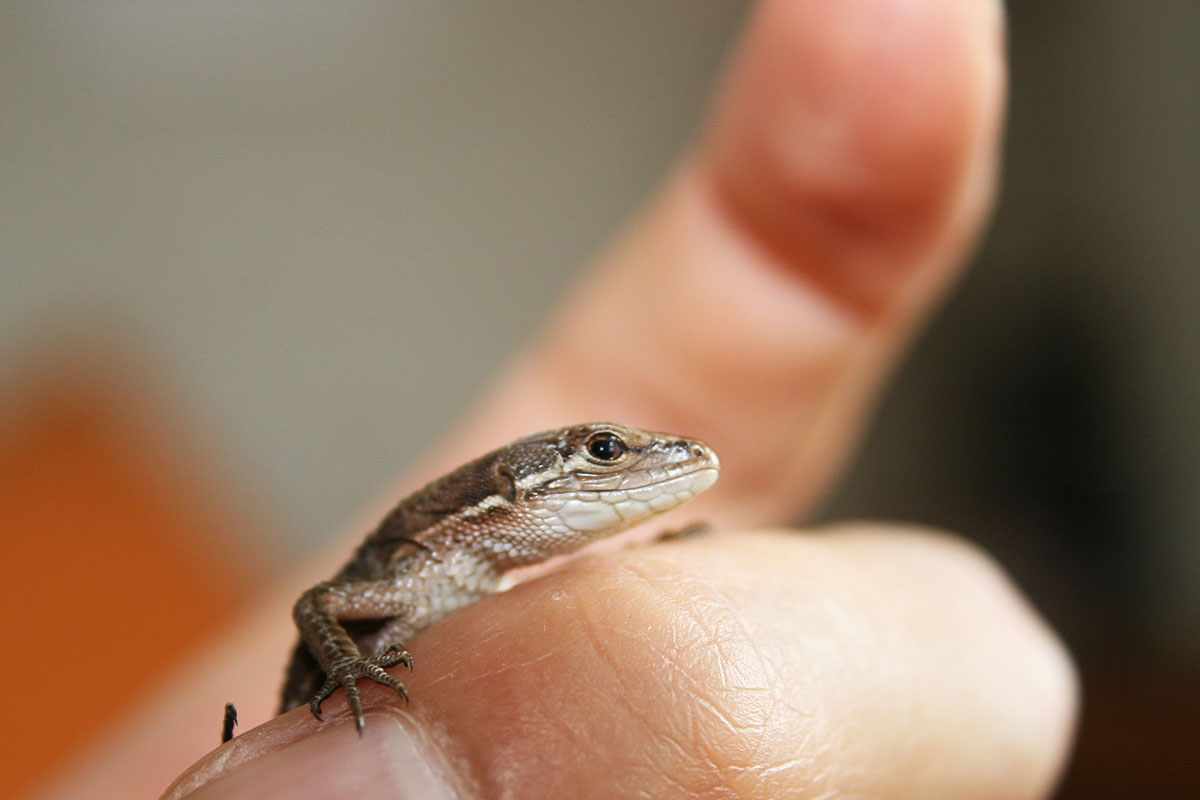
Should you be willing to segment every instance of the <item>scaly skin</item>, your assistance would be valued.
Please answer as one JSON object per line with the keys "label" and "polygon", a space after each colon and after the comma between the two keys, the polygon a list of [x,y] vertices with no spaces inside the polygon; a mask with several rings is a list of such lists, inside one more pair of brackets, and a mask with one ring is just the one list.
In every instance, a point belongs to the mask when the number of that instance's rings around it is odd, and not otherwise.
{"label": "scaly skin", "polygon": [[499,589],[504,572],[570,552],[676,506],[709,487],[718,476],[717,454],[698,441],[607,423],[588,423],[532,435],[477,459],[409,496],[393,509],[335,577],[306,591],[295,605],[293,615],[301,634],[283,686],[281,713],[307,702],[318,719],[322,703],[339,687],[345,689],[360,734],[365,724],[356,681],[365,677],[389,687],[408,700],[404,685],[384,670],[402,663],[412,669],[412,658],[401,643],[447,614]]}

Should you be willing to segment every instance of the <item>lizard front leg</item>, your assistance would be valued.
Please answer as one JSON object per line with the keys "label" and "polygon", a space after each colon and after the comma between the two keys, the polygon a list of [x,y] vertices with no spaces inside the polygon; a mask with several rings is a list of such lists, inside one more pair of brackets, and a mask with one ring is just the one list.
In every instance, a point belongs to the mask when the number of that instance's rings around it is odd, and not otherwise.
{"label": "lizard front leg", "polygon": [[401,663],[412,669],[413,657],[397,643],[387,643],[375,654],[365,657],[354,640],[342,625],[340,621],[397,618],[402,618],[409,613],[407,605],[393,597],[394,587],[390,581],[360,581],[341,583],[321,583],[304,593],[294,607],[293,616],[306,644],[325,674],[325,682],[310,699],[310,709],[316,718],[321,719],[321,704],[339,687],[344,688],[360,735],[364,729],[365,721],[357,685],[359,678],[368,678],[391,688],[407,701],[409,696],[404,685],[384,670]]}

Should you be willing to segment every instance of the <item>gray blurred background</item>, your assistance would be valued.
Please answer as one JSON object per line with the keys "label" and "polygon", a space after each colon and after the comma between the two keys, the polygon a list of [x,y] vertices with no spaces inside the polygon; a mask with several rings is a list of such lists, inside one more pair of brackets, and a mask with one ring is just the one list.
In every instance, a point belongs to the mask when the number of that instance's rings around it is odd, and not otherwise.
{"label": "gray blurred background", "polygon": [[[441,1],[392,4],[232,3],[3,4],[0,21],[0,386],[52,349],[131,353],[203,445],[275,524],[270,543],[288,561],[354,515],[448,426],[603,242],[653,189],[700,121],[715,78],[749,6],[741,2],[467,3]],[[1200,687],[1200,426],[1198,173],[1200,4],[1178,0],[1144,3],[1010,2],[1013,93],[1002,203],[974,270],[922,338],[885,403],[858,462],[822,516],[883,516],[943,525],[981,541],[1000,558],[1079,654],[1088,691],[1080,754],[1062,796],[1182,796],[1200,786]]]}

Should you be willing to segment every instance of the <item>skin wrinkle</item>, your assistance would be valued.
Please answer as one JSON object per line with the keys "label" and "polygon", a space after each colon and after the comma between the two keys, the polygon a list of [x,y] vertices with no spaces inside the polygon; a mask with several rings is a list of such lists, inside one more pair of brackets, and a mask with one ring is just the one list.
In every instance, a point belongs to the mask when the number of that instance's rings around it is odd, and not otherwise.
{"label": "skin wrinkle", "polygon": [[[557,573],[476,605],[447,619],[449,637],[428,645],[439,662],[457,663],[461,651],[477,649],[472,630],[490,630],[498,619],[508,619],[508,640],[517,649],[551,645],[551,649],[571,651],[554,643],[580,641],[582,646],[551,667],[568,676],[541,702],[537,689],[542,681],[527,670],[512,670],[488,692],[499,704],[496,734],[485,743],[467,734],[462,751],[495,796],[532,789],[550,765],[545,742],[562,738],[555,725],[581,723],[557,764],[568,775],[598,775],[591,762],[599,757],[604,771],[658,787],[684,785],[680,796],[814,796],[833,784],[856,796],[880,796],[883,787],[901,785],[901,796],[919,796],[945,784],[944,772],[962,772],[962,767],[922,757],[929,744],[902,739],[862,742],[855,732],[880,721],[881,707],[902,699],[907,682],[888,683],[921,665],[921,654],[904,650],[892,624],[925,607],[897,605],[891,594],[914,582],[934,593],[958,597],[965,608],[946,617],[952,628],[969,622],[980,602],[1004,601],[1013,591],[1004,581],[978,580],[996,567],[941,538],[920,547],[922,539],[891,531],[884,548],[879,533],[861,538],[861,546],[845,535],[789,536],[784,539],[747,533],[717,534],[699,540],[635,550],[576,563]],[[601,636],[606,622],[615,630],[641,632],[652,640],[662,630],[661,643],[721,651],[720,659],[731,659],[726,641],[744,630],[727,622],[700,626],[694,617],[705,614],[705,604],[745,608],[750,622],[756,619],[754,609],[780,593],[785,597],[792,639],[779,639],[776,618],[762,618],[761,641],[802,651],[783,680],[794,700],[811,696],[814,704],[803,719],[788,719],[790,705],[757,705],[783,717],[768,722],[790,726],[776,738],[787,747],[776,753],[758,753],[748,748],[730,750],[708,740],[714,718],[709,707],[653,685],[653,673],[642,693],[651,692],[668,704],[659,725],[666,733],[623,724],[625,706],[600,720],[575,685],[591,673],[591,643],[579,640],[571,606],[585,602],[597,627],[587,637]],[[629,748],[597,754],[581,743],[615,733],[616,741],[645,742],[639,752],[659,755],[638,764]],[[876,645],[881,664],[897,663],[897,654],[908,657],[896,672],[879,674],[877,665],[847,661],[845,649],[857,652],[860,641],[868,650]],[[773,574],[764,568],[778,558],[777,546],[785,544],[797,568],[784,584],[776,573],[765,586],[755,576]],[[971,682],[957,687],[922,683],[914,688],[937,706],[959,702],[943,695],[947,688],[970,689]],[[636,651],[627,662],[626,673],[645,675],[638,660],[657,663],[640,641],[629,641]],[[539,746],[526,752],[511,736],[532,726],[539,731],[530,743]],[[478,655],[462,676],[494,671],[492,662]],[[826,711],[849,710],[835,730],[824,730]],[[707,672],[706,664],[677,657],[676,670]],[[702,576],[734,576],[715,593]],[[508,688],[521,687],[521,704],[505,708]],[[503,607],[540,609],[518,621]],[[967,736],[986,706],[966,714]],[[672,640],[670,622],[678,616],[687,621]],[[968,660],[979,660],[978,641],[968,641]],[[444,701],[431,695],[427,684],[419,696],[429,698],[431,710]],[[605,684],[588,683],[588,693],[606,692]],[[861,674],[876,673],[876,678],[863,683],[847,667]],[[721,673],[714,669],[706,679],[721,687]],[[935,738],[928,743],[945,753],[946,741]],[[690,750],[695,754],[679,765],[670,762]],[[980,587],[975,592],[962,592],[959,582]],[[880,606],[899,613],[879,617]],[[728,700],[735,704],[745,698],[734,693]],[[1002,759],[998,765],[1011,769],[1014,762]],[[584,705],[575,707],[573,697],[584,699]],[[464,738],[459,728],[448,735]],[[937,610],[930,624],[943,617]],[[961,774],[949,785],[961,785]],[[662,616],[669,624],[653,624]],[[829,638],[843,640],[830,647]]]}
{"label": "skin wrinkle", "polygon": [[[609,640],[598,632],[598,628],[603,626],[604,622],[599,622],[586,610],[594,604],[575,600],[573,591],[569,589],[555,592],[558,603],[554,606],[560,613],[569,612],[570,616],[582,630],[582,636],[572,638],[573,642],[586,641],[591,652],[605,664],[606,669],[600,671],[589,669],[588,673],[609,675],[625,688],[607,693],[608,699],[622,710],[613,717],[639,722],[643,731],[642,738],[648,738],[654,735],[656,727],[653,721],[634,700],[638,695],[636,676],[623,667],[621,660],[605,643]],[[652,784],[668,777],[659,759],[649,764],[634,758],[616,766],[626,772],[645,770],[653,772]],[[566,726],[559,716],[551,710],[536,717],[544,723],[547,719],[556,727]],[[631,732],[630,726],[623,722],[621,727],[624,735],[635,738],[639,735]],[[589,752],[584,740],[573,752],[583,754]],[[567,726],[572,737],[581,737],[580,731],[574,727]],[[571,565],[568,569],[576,567],[586,569],[586,562]],[[572,661],[578,660],[579,656],[571,656]],[[684,748],[679,748],[680,755],[684,754]]]}
{"label": "skin wrinkle", "polygon": [[[670,642],[665,646],[653,639],[646,642],[646,647],[662,656],[663,662],[669,666],[677,662],[678,658],[670,656],[668,651],[698,652],[719,651],[721,647],[721,639],[703,623],[703,617],[659,582],[640,569],[637,563],[627,562],[621,565],[624,573],[633,576],[644,587],[653,590],[658,597],[668,600],[671,607],[683,612],[683,615],[693,623],[690,627],[704,634],[685,639],[680,636],[680,625],[671,624]],[[697,670],[690,666],[674,670],[673,674],[686,675]],[[716,656],[718,669],[724,678],[725,660]],[[731,728],[737,727],[730,720],[727,725]],[[673,585],[681,587],[685,584],[681,582]],[[673,621],[679,615],[671,615]]]}
{"label": "skin wrinkle", "polygon": [[[873,608],[887,606],[869,598],[884,598],[886,589],[835,550],[830,551],[818,537],[811,541],[810,557],[825,562],[819,569],[828,577],[824,584],[813,588],[817,596],[812,604],[813,628],[821,633],[805,642],[812,674],[811,684],[826,702],[842,709],[838,728],[827,727],[828,715],[818,713],[811,719],[813,736],[823,741],[823,748],[814,762],[832,767],[843,787],[855,786],[855,775],[867,783],[857,784],[869,793],[873,789],[869,780],[874,773],[866,768],[856,769],[855,764],[878,762],[877,755],[868,749],[860,755],[854,731],[868,720],[877,719],[881,709],[889,709],[898,698],[888,693],[893,652],[879,639],[879,634],[887,635],[887,630],[880,631],[874,623]],[[838,697],[848,685],[855,687],[854,698]],[[848,651],[860,657],[850,662],[845,656]]]}
{"label": "skin wrinkle", "polygon": [[[741,697],[766,695],[772,699],[772,707],[778,699],[771,690],[773,671],[767,668],[769,660],[741,619],[728,610],[737,607],[735,598],[709,582],[693,581],[683,578],[673,583],[679,597],[674,598],[677,607],[691,618],[696,626],[707,633],[713,647],[718,685],[734,691]],[[765,721],[761,724],[739,724],[701,693],[696,694],[727,727],[730,732],[739,733],[745,738],[745,732],[758,731],[759,737],[747,750],[751,753],[762,752],[761,743],[767,739],[769,726],[764,722],[772,717],[772,708],[760,709],[761,704],[756,704],[754,715]],[[696,606],[713,594],[717,595],[707,606],[709,614],[697,613]],[[735,685],[731,671],[734,665],[738,666],[739,680]],[[762,677],[762,681],[746,680],[748,672]],[[721,623],[726,623],[735,630],[731,633],[720,632],[719,628],[728,627]],[[738,656],[725,658],[722,654],[732,650],[738,651]],[[711,618],[716,623],[711,626],[705,624],[705,618]],[[745,666],[751,663],[757,667],[748,671]],[[703,593],[694,590],[699,586],[703,586]],[[730,644],[743,646],[730,648]]]}
{"label": "skin wrinkle", "polygon": [[[452,664],[450,668],[439,672],[424,685],[432,688],[447,681],[458,685],[485,684],[499,676],[514,670],[530,669],[541,663],[555,658],[556,654],[552,649],[540,650],[532,657],[516,662],[503,658],[496,660],[487,671],[460,677],[458,669]],[[490,649],[501,653],[512,648],[506,647],[507,633],[502,627],[477,623],[487,632],[471,645],[480,651]],[[520,585],[509,591],[517,595],[524,589]],[[486,608],[492,598],[484,598],[479,604]],[[413,639],[419,647],[422,634]],[[384,691],[383,696],[390,702],[392,697]],[[396,673],[398,668],[394,668],[391,672]]]}
{"label": "skin wrinkle", "polygon": [[[648,739],[652,738],[660,742],[664,740],[672,747],[681,764],[686,765],[695,760],[688,750],[676,737],[654,735],[660,732],[658,722],[633,700],[641,694],[629,683],[641,677],[630,675],[621,667],[621,660],[608,644],[610,637],[602,636],[598,631],[597,623],[592,614],[587,613],[590,603],[575,604],[577,617],[587,632],[587,637],[593,651],[626,686],[632,689],[618,693],[617,697],[626,715],[640,723]],[[652,639],[639,641],[636,645],[644,650],[660,653],[663,657],[663,663],[670,667],[671,661]],[[671,771],[657,768],[663,760],[654,758],[655,774],[660,777],[667,777]],[[678,675],[679,670],[671,669],[671,675]],[[641,645],[651,644],[649,649]],[[635,767],[640,765],[630,764]]]}
{"label": "skin wrinkle", "polygon": [[513,670],[528,669],[538,664],[553,658],[555,654],[550,651],[545,651],[537,656],[520,662],[504,661],[498,662],[490,671],[482,672],[477,675],[473,675],[463,679],[457,679],[452,673],[439,676],[427,685],[433,685],[448,679],[457,681],[461,683],[469,682],[474,683],[486,683],[498,676]]}
{"label": "skin wrinkle", "polygon": [[[693,724],[693,736],[712,771],[709,777],[719,778],[718,783],[733,789],[750,779],[759,784],[764,776],[763,763],[768,754],[774,712],[781,705],[777,691],[772,691],[770,661],[755,643],[755,638],[738,617],[728,610],[738,607],[735,599],[707,582],[692,580],[675,570],[665,576],[653,575],[648,567],[670,566],[665,561],[647,564],[644,559],[639,563],[628,561],[622,564],[623,572],[632,575],[644,586],[666,601],[673,620],[682,616],[705,634],[682,645],[683,653],[715,653],[717,685],[738,695],[739,716],[752,716],[756,721],[737,722],[725,705],[693,683],[691,699],[701,713],[704,723],[699,729]],[[752,674],[760,676],[761,681],[743,680],[736,687],[730,679],[729,669],[734,663],[743,669],[738,670],[743,677]],[[706,623],[710,615],[697,612],[697,602],[706,602],[708,607],[722,612]],[[771,703],[746,702],[747,695],[765,694],[771,699]],[[727,731],[728,737],[715,737],[710,724],[715,720]],[[710,671],[687,667],[682,674],[708,675]],[[737,647],[737,656],[728,656],[730,641],[750,647]],[[732,751],[719,738],[737,746]],[[747,673],[746,666],[751,663],[757,665]]]}
{"label": "skin wrinkle", "polygon": [[[472,749],[471,761],[478,783],[486,788],[480,797],[501,797],[512,796],[507,787],[521,784],[523,774],[541,771],[539,764],[546,756],[539,750],[529,750],[517,742],[517,748],[506,757],[502,753],[511,743],[507,741],[500,742],[503,746],[499,752],[486,753],[481,748],[482,743],[473,737],[466,737],[475,745]],[[582,733],[571,725],[549,705],[556,697],[532,693],[524,697],[519,712],[521,719],[532,721],[548,738],[573,742],[573,746],[563,748],[562,752],[576,755],[588,752],[587,740],[580,738]],[[485,684],[499,677],[502,686],[505,674],[520,672],[516,663],[500,656],[496,667],[479,673]],[[523,663],[538,663],[556,658],[557,653],[546,649],[535,661]]]}
{"label": "skin wrinkle", "polygon": [[[726,619],[735,625],[743,643],[749,643],[755,666],[754,673],[764,675],[764,685],[756,689],[750,682],[742,680],[738,688],[741,702],[745,704],[747,696],[755,696],[753,707],[757,720],[751,724],[743,724],[743,741],[735,752],[729,753],[725,771],[733,774],[729,784],[736,786],[746,784],[747,779],[751,780],[753,785],[763,786],[764,773],[762,768],[774,754],[770,746],[774,739],[774,732],[783,706],[777,685],[771,678],[778,671],[772,668],[772,660],[761,647],[754,646],[755,638],[736,615],[727,615]],[[739,673],[745,678],[745,650],[742,658],[738,659]],[[725,609],[738,607],[731,602]]]}
{"label": "skin wrinkle", "polygon": [[[841,674],[846,663],[843,653],[847,643],[861,641],[863,634],[872,632],[865,624],[870,616],[862,607],[845,605],[843,590],[828,595],[822,586],[814,585],[807,615],[813,618],[812,628],[820,634],[805,642],[806,649],[819,648],[808,661],[815,670],[811,678],[815,686],[838,687],[846,680]],[[808,753],[806,774],[814,774],[832,743],[845,737],[835,732],[820,733],[821,721],[824,717],[815,709],[799,709],[793,704],[784,703],[784,707],[799,711],[798,720],[787,720],[797,738],[809,745],[799,751]],[[828,560],[831,555],[818,541],[809,541],[804,544],[818,560]],[[844,576],[843,589],[853,595],[853,584],[867,582],[867,576],[857,576],[852,573]],[[863,670],[863,665],[856,665],[858,670]]]}
{"label": "skin wrinkle", "polygon": [[[429,714],[414,715],[415,722],[423,726],[423,733],[432,746],[438,748],[443,762],[447,767],[446,771],[447,779],[454,783],[459,792],[458,797],[462,800],[474,800],[484,797],[481,789],[478,770],[474,768],[469,748],[465,743],[451,735],[444,720]],[[376,709],[375,713],[399,715],[407,713],[392,705],[386,705],[380,709]]]}
{"label": "skin wrinkle", "polygon": [[[694,793],[719,787],[753,793],[770,792],[774,783],[797,778],[781,766],[792,763],[810,786],[819,787],[825,775],[836,773],[843,786],[856,786],[867,792],[877,787],[870,781],[874,768],[911,770],[909,762],[925,747],[909,737],[892,742],[884,759],[871,751],[856,753],[854,727],[877,718],[884,703],[884,728],[898,731],[910,712],[902,706],[916,699],[897,690],[912,658],[889,626],[877,631],[870,624],[882,606],[904,619],[910,610],[891,601],[889,587],[907,582],[925,557],[918,552],[914,563],[883,557],[863,564],[855,547],[818,536],[792,540],[805,567],[796,578],[803,581],[806,574],[825,577],[808,587],[792,585],[790,607],[803,614],[797,626],[821,633],[803,641],[806,671],[814,670],[803,682],[824,693],[850,682],[860,689],[847,705],[851,712],[835,731],[822,730],[820,705],[830,702],[840,707],[844,700],[814,696],[819,706],[797,709],[804,713],[790,719],[798,704],[772,696],[771,704],[753,701],[748,712],[758,717],[754,725],[716,712],[746,700],[741,694],[727,700],[697,683],[684,683],[689,696],[670,703],[675,715],[665,736],[640,716],[631,736],[658,742],[666,761],[690,750],[696,754],[680,767]],[[753,596],[758,586],[735,582],[716,595],[709,584],[692,576],[709,574],[703,566],[709,556],[689,542],[626,552],[607,564],[599,558],[569,565],[549,588],[558,608],[591,614],[567,627],[585,626],[590,650],[607,625],[619,631],[634,631],[630,645],[647,663],[662,663],[663,647],[673,644],[695,656],[715,652],[721,665],[738,664],[748,653],[731,654],[729,643],[749,633],[739,620],[721,620],[705,626],[709,604],[719,610],[740,605],[743,591]],[[792,743],[786,753],[765,753],[733,738],[737,750],[722,748],[723,736],[740,722],[748,730],[759,730],[761,720],[764,725],[787,724],[792,729],[779,740]],[[711,675],[712,684],[728,689],[730,673],[690,659],[669,657],[670,683],[679,685],[678,676]],[[958,579],[936,570],[921,582],[943,593],[955,594]],[[637,686],[617,675],[625,687],[620,717],[643,708],[636,703]],[[745,576],[761,556],[751,540],[747,551],[738,548],[739,574]],[[596,652],[611,670],[617,641],[609,637]],[[878,663],[845,661],[845,648],[877,654]],[[627,753],[618,753],[616,768],[627,772],[647,766],[631,763]],[[933,775],[912,776],[911,786],[937,785],[936,764]],[[550,631],[552,641],[562,625],[546,618],[540,629]],[[757,670],[771,669],[760,648],[755,654]],[[854,678],[854,673],[876,676],[865,683]],[[531,718],[541,720],[548,710],[541,708]],[[795,687],[795,676],[785,676],[784,683]],[[939,695],[938,704],[957,702]],[[872,769],[854,765],[856,761],[869,762]],[[796,697],[816,694],[801,688]],[[761,749],[762,736],[751,736]],[[526,591],[540,591],[535,581]],[[625,675],[646,674],[631,672],[626,664]],[[659,776],[662,759],[654,765]],[[978,567],[969,567],[968,579]],[[643,614],[653,615],[639,624]],[[561,586],[576,587],[565,593]]]}
{"label": "skin wrinkle", "polygon": [[[706,783],[721,772],[715,769],[715,762],[706,768],[705,750],[696,753],[676,731],[694,727],[688,724],[674,725],[671,731],[662,730],[662,717],[648,713],[633,700],[641,695],[635,685],[632,690],[619,693],[618,699],[626,715],[640,722],[647,741],[655,741],[657,747],[668,746],[677,757],[677,763],[670,766],[682,776],[691,775],[695,776],[684,792],[690,796],[695,795],[701,782]],[[610,640],[598,634],[596,621],[584,609],[601,604],[580,603],[580,620],[587,630],[591,648],[626,684],[625,673],[619,667],[620,660],[606,643]],[[643,636],[638,638],[633,646],[642,652],[653,652],[659,654],[672,683],[689,674],[689,669],[678,667],[654,636],[648,638]],[[666,596],[660,589],[630,568],[629,563],[625,563],[612,586],[624,595],[629,593],[629,585],[622,577],[633,577],[641,590],[650,589],[660,596]],[[669,762],[661,757],[650,760],[658,779],[669,778],[672,771],[663,769]],[[703,699],[703,693],[692,691],[693,703],[686,699],[674,705],[677,709],[691,711],[694,707],[694,699]],[[639,608],[659,609],[662,605],[639,600],[629,604]],[[649,766],[638,762],[625,765],[628,769]],[[670,608],[677,608],[673,598],[667,598],[671,600]],[[701,737],[692,736],[695,740],[703,742]],[[674,692],[674,686],[665,687]],[[695,715],[689,713],[688,718],[693,719]]]}
{"label": "skin wrinkle", "polygon": [[[933,644],[936,651],[917,653],[904,645],[905,639],[895,636],[884,639],[876,653],[897,668],[882,675],[898,684],[923,690],[918,694],[896,693],[886,682],[877,686],[881,697],[893,701],[887,708],[893,715],[880,719],[880,732],[892,731],[895,740],[883,750],[891,750],[899,774],[907,775],[914,786],[936,784],[944,770],[945,762],[919,758],[930,748],[910,736],[897,702],[919,703],[914,708],[927,711],[933,720],[942,719],[941,737],[929,741],[933,744],[956,736],[944,726],[951,719],[962,725],[961,736],[972,736],[979,714],[995,717],[1006,709],[1023,707],[1005,698],[1001,707],[989,709],[990,693],[968,684],[926,685],[905,675],[909,662],[917,669],[928,657],[943,661],[961,654],[969,663],[990,660],[985,649],[993,637],[968,639],[971,649],[938,654],[935,647],[946,639],[946,627],[969,629],[978,613],[1002,625],[993,634],[1001,642],[1021,642],[1020,631],[1014,631],[1015,639],[1002,633],[1017,620],[1009,612],[1016,609],[1019,617],[1032,614],[1022,601],[994,616],[988,609],[998,600],[1009,606],[1017,596],[1014,588],[998,571],[993,561],[961,541],[941,535],[912,536],[911,532],[892,530],[887,540],[895,545],[880,549],[878,535],[862,537],[870,546],[856,553],[854,538],[839,537],[843,552],[867,580],[877,579],[881,586],[918,582],[921,594],[959,598],[956,604],[924,626],[915,628],[917,640]],[[920,607],[898,607],[885,595],[875,601],[887,604],[888,614],[916,612]],[[1000,759],[984,763],[1008,773],[1014,768],[1012,760]],[[974,708],[975,716],[961,717],[943,711],[958,706]],[[1014,742],[1015,755],[1029,755],[1028,747]],[[1003,785],[1004,774],[996,774],[997,782],[984,781],[985,785]],[[1037,631],[1042,625],[1030,615],[1030,630]],[[970,610],[969,618],[953,612],[956,607]],[[994,656],[1000,664],[1010,657],[1003,651]],[[916,730],[927,729],[919,718],[915,723]],[[904,625],[883,628],[885,635]],[[1027,726],[1009,726],[1013,730],[1030,730]],[[909,657],[907,661],[897,661],[896,655]],[[859,590],[852,591],[855,597],[863,596]]]}

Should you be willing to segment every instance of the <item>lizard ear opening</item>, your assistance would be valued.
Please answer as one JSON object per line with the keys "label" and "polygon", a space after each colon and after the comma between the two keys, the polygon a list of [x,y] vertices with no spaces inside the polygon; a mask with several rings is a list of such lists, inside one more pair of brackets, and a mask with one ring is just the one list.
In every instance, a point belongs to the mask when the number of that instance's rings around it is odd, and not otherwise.
{"label": "lizard ear opening", "polygon": [[517,490],[516,479],[510,468],[505,463],[500,463],[496,465],[494,472],[496,492],[510,503],[515,503],[517,499]]}

